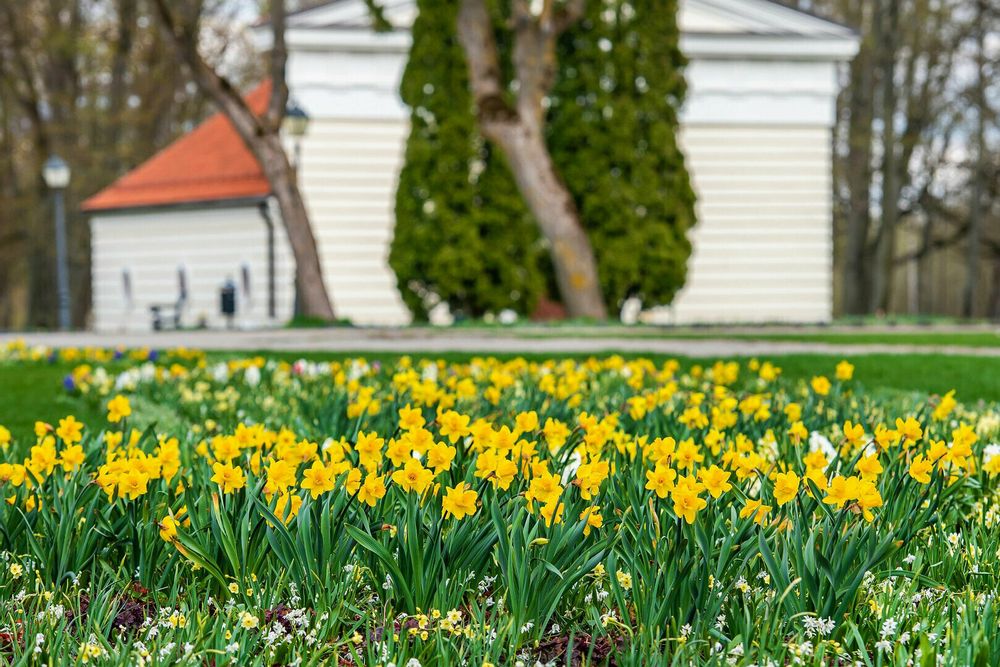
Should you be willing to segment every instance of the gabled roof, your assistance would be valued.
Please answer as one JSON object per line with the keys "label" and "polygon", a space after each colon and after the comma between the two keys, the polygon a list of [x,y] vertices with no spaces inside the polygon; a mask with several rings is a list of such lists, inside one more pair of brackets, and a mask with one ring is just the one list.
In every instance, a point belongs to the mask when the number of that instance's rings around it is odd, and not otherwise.
{"label": "gabled roof", "polygon": [[[256,159],[245,145],[228,119],[221,112],[212,115],[191,132],[183,136],[97,194],[84,201],[81,208],[86,211],[94,211],[263,197],[270,193],[270,187]],[[251,110],[258,114],[264,113],[270,94],[270,81],[265,81],[244,97]]]}
{"label": "gabled roof", "polygon": [[[792,60],[846,60],[856,55],[858,44],[857,34],[851,28],[774,0],[679,0],[678,23],[681,29],[681,48],[691,58],[776,58]],[[380,0],[384,15],[397,30],[387,33],[373,33],[370,11],[365,0],[330,0],[288,15],[286,39],[291,49],[402,52],[409,49],[409,29],[416,14],[416,0]],[[263,23],[255,27],[255,37],[260,48],[269,49],[271,35]]]}
{"label": "gabled roof", "polygon": [[[287,27],[292,28],[371,28],[372,22],[370,12],[364,0],[329,0],[291,14],[287,17]],[[416,16],[417,10],[415,0],[379,0],[379,5],[385,18],[395,27],[399,29],[408,30]]]}
{"label": "gabled roof", "polygon": [[[680,0],[679,22],[683,30],[690,32],[786,35],[851,36],[854,31],[840,24],[775,0]],[[287,20],[288,28],[370,28],[372,23],[370,12],[364,0],[327,0],[290,14]],[[388,21],[401,30],[408,29],[416,14],[416,3],[412,0],[380,0],[379,5]]]}
{"label": "gabled roof", "polygon": [[784,36],[826,38],[850,38],[855,36],[855,32],[847,26],[794,7],[777,0],[681,0],[681,10],[678,17],[678,22],[682,32],[693,34]]}

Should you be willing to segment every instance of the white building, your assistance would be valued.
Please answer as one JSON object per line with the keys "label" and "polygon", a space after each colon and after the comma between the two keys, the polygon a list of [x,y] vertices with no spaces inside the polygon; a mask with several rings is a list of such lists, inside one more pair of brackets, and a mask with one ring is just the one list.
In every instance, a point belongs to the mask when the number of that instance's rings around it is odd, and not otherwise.
{"label": "white building", "polygon": [[[851,29],[767,0],[683,0],[679,17],[682,50],[689,56],[687,101],[682,113],[681,138],[698,201],[687,284],[672,305],[646,314],[660,322],[816,322],[830,320],[832,307],[831,150],[839,65],[855,54],[858,42]],[[294,303],[293,265],[284,234],[259,169],[224,118],[216,116],[84,204],[92,214],[94,324],[99,330],[141,329],[150,327],[149,306],[177,302],[183,281],[187,293],[181,324],[220,326],[218,287],[229,277],[237,283],[240,326],[280,325],[290,318]],[[386,0],[387,16],[399,29],[389,33],[373,33],[363,0],[337,0],[290,16],[286,36],[289,47],[288,82],[293,97],[312,119],[301,145],[300,177],[336,312],[358,324],[404,324],[410,320],[386,260],[393,230],[394,191],[408,129],[408,112],[397,93],[410,42],[407,29],[414,15],[412,0]],[[268,228],[261,214],[262,201],[276,225],[273,263],[268,260]],[[267,28],[256,35],[266,49]]]}

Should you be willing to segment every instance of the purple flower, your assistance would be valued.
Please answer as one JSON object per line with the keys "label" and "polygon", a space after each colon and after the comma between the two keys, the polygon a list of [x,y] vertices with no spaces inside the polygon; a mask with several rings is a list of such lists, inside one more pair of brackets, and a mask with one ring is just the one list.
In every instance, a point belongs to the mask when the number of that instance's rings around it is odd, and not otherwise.
{"label": "purple flower", "polygon": [[68,391],[72,391],[76,389],[76,385],[73,375],[69,374],[64,377],[63,384],[64,388]]}

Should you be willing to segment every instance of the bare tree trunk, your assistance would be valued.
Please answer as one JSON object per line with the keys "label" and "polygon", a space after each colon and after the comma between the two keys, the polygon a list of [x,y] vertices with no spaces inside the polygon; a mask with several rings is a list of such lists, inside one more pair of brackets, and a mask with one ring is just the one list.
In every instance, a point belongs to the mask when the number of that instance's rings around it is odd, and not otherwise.
{"label": "bare tree trunk", "polygon": [[859,314],[867,311],[867,297],[870,287],[870,269],[868,263],[868,238],[871,220],[870,203],[872,122],[873,112],[873,67],[871,41],[865,40],[859,53],[851,64],[851,81],[848,104],[849,114],[848,142],[845,173],[844,177],[849,191],[849,202],[847,214],[847,233],[843,281],[844,293],[844,309],[847,314]]}
{"label": "bare tree trunk", "polygon": [[896,145],[895,118],[897,96],[894,79],[899,8],[897,0],[878,0],[886,5],[878,10],[877,21],[879,40],[883,46],[882,81],[883,159],[882,170],[883,182],[881,204],[881,222],[875,242],[873,282],[869,302],[869,311],[887,311],[894,270],[893,256],[895,241],[895,229],[898,219],[898,150]]}
{"label": "bare tree trunk", "polygon": [[596,264],[589,239],[580,222],[577,210],[571,195],[559,177],[540,133],[522,125],[502,133],[497,142],[506,155],[519,190],[525,199],[550,247],[557,283],[569,314],[577,317],[606,318],[603,299],[600,292]]}
{"label": "bare tree trunk", "polygon": [[[296,277],[299,300],[303,315],[333,321],[334,315],[324,281],[315,238],[299,188],[295,169],[290,163],[279,137],[274,134],[263,142],[261,164],[271,186],[273,194],[278,203],[293,253],[296,258]],[[315,308],[325,304],[325,310]],[[307,261],[298,261],[300,257],[307,258]]]}
{"label": "bare tree trunk", "polygon": [[978,299],[978,285],[981,250],[980,246],[983,211],[983,188],[988,159],[985,132],[985,117],[988,112],[986,93],[987,84],[985,54],[985,37],[986,3],[982,0],[977,3],[976,39],[977,55],[977,80],[974,94],[977,115],[975,139],[976,147],[976,160],[973,167],[971,195],[969,210],[969,227],[967,243],[966,279],[963,291],[962,313],[964,317],[970,317],[974,315]]}
{"label": "bare tree trunk", "polygon": [[993,263],[993,292],[991,296],[991,304],[989,308],[989,317],[995,321],[1000,321],[1000,257],[995,257]]}
{"label": "bare tree trunk", "polygon": [[287,55],[284,36],[285,20],[285,2],[281,0],[271,1],[271,23],[273,31],[273,43],[270,62],[271,92],[267,110],[262,118],[253,113],[231,83],[212,68],[197,51],[198,33],[196,16],[183,21],[177,19],[170,7],[171,0],[154,0],[160,19],[175,46],[189,68],[196,83],[216,104],[228,118],[248,148],[258,160],[277,201],[296,263],[296,276],[301,313],[306,316],[331,321],[335,316],[323,278],[322,266],[315,238],[297,182],[297,177],[281,142],[280,128],[288,98],[285,70]]}
{"label": "bare tree trunk", "polygon": [[103,138],[108,171],[117,176],[123,168],[120,131],[125,124],[128,61],[131,53],[137,16],[137,4],[131,0],[119,0],[117,7],[117,18],[118,32],[112,61],[110,90],[108,96],[108,112],[113,122],[108,123]]}
{"label": "bare tree trunk", "polygon": [[932,254],[929,250],[934,230],[934,215],[927,215],[922,228],[918,253],[914,259],[917,263],[918,305],[917,314],[925,314],[933,312],[933,300],[931,296],[931,289],[934,283],[931,259]]}
{"label": "bare tree trunk", "polygon": [[550,252],[561,295],[570,316],[606,320],[607,312],[601,292],[594,253],[571,194],[558,174],[544,140],[544,98],[553,83],[556,67],[556,40],[561,32],[578,20],[583,13],[584,1],[574,0],[557,10],[552,0],[545,0],[538,15],[533,14],[526,0],[513,0],[514,45],[512,58],[518,85],[516,106],[507,104],[492,21],[484,0],[462,0],[458,16],[457,30],[469,67],[470,84],[476,104],[479,126],[484,136],[499,147],[511,168],[516,183],[550,248]]}
{"label": "bare tree trunk", "polygon": [[3,176],[0,180],[0,328],[17,330],[26,327],[29,321],[30,287],[29,279],[30,271],[27,249],[28,231],[24,229],[26,221],[18,216],[18,209],[24,209],[19,202],[18,181],[18,165],[14,148],[15,125],[10,100],[1,100],[0,105],[0,155]]}

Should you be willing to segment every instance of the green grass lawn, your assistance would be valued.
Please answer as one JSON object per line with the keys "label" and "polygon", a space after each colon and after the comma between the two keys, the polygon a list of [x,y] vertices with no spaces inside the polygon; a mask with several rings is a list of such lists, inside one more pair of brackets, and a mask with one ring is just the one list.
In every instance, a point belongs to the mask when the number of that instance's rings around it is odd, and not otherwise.
{"label": "green grass lawn", "polygon": [[[959,400],[967,402],[979,400],[1000,401],[1000,358],[939,355],[883,355],[847,356],[856,365],[855,378],[871,390],[910,391],[939,394],[955,388]],[[88,408],[88,403],[70,396],[63,389],[62,380],[72,367],[64,364],[24,364],[0,366],[0,423],[10,429],[16,437],[29,437],[36,419],[54,423],[66,414],[73,414],[84,423],[103,424],[105,413]],[[766,357],[782,368],[785,377],[807,379],[822,374],[831,377],[835,366],[844,356],[796,354]],[[311,353],[262,351],[257,353],[211,353],[213,357],[262,355],[289,360],[304,358],[326,360],[362,356],[370,360],[380,359],[387,360],[402,356],[394,353]],[[461,361],[478,355],[463,353],[448,353],[432,355],[414,355]],[[715,359],[679,358],[685,363],[712,363]],[[520,356],[541,360],[551,355],[530,355],[494,355],[499,357]],[[630,355],[650,357],[658,362],[668,359],[667,355]],[[573,355],[582,358],[593,355]],[[609,351],[597,356],[615,353]]]}
{"label": "green grass lawn", "polygon": [[[832,377],[836,363],[846,358],[856,365],[855,378],[871,389],[882,389],[940,394],[955,389],[960,399],[968,401],[977,400],[1000,401],[1000,358],[928,354],[903,355],[891,354],[849,355],[792,354],[759,356],[761,360],[768,359],[782,368],[785,376],[794,379],[809,379],[816,375]],[[367,359],[393,359],[402,355],[395,353],[360,352],[356,353],[315,353],[259,351],[255,354],[290,360],[302,358],[330,360],[348,357],[363,357]],[[695,358],[672,355],[640,354],[609,350],[596,354],[557,355],[579,359],[618,353],[626,357],[647,357],[659,363],[670,358],[677,358],[686,364],[699,363],[713,363],[717,358]],[[413,357],[443,358],[450,361],[460,361],[485,354],[459,353],[411,355]],[[554,356],[549,354],[498,354],[492,356],[503,358],[520,356],[530,359],[540,360]],[[751,357],[732,357],[745,362]]]}
{"label": "green grass lawn", "polygon": [[[589,339],[600,338],[627,338],[657,340],[728,340],[825,344],[841,346],[860,345],[898,345],[936,347],[1000,348],[1000,324],[981,320],[896,316],[892,318],[842,318],[827,324],[793,324],[671,325],[637,324],[628,326],[616,321],[598,322],[579,319],[542,322],[519,320],[511,324],[475,319],[459,320],[447,328],[417,322],[403,330],[434,336],[461,332],[487,339],[493,335],[527,339],[539,339],[561,337]],[[351,327],[343,320],[334,324],[308,319],[295,319],[286,328],[336,328]]]}
{"label": "green grass lawn", "polygon": [[668,335],[665,337],[692,338],[721,338],[741,340],[756,340],[786,342],[805,342],[840,345],[866,345],[870,344],[889,345],[955,346],[978,347],[1000,347],[1000,334],[983,331],[975,332],[864,332],[852,333],[846,332],[812,333],[808,332],[780,334],[776,333],[752,334],[732,334],[714,335],[710,333]]}
{"label": "green grass lawn", "polygon": [[15,438],[24,438],[33,433],[34,421],[39,420],[54,424],[70,413],[87,424],[100,424],[104,422],[105,414],[92,412],[83,401],[69,395],[63,388],[63,379],[73,366],[63,364],[40,364],[0,365],[0,420],[0,424],[10,429]]}
{"label": "green grass lawn", "polygon": [[508,325],[470,321],[457,323],[450,329],[417,324],[410,328],[435,333],[461,331],[486,335],[501,335],[527,339],[559,337],[590,338],[621,337],[621,338],[699,340],[712,339],[781,342],[797,342],[838,345],[875,345],[956,346],[1000,349],[1000,325],[940,322],[933,326],[899,322],[899,327],[885,323],[837,322],[830,326],[810,325],[751,325],[661,326],[640,324],[628,327],[617,323],[589,323],[581,321],[566,321],[542,323],[524,321]]}
{"label": "green grass lawn", "polygon": [[781,342],[797,342],[838,345],[909,345],[932,346],[958,346],[984,348],[1000,348],[1000,333],[983,330],[971,331],[860,331],[856,332],[807,330],[800,332],[771,332],[751,333],[735,332],[727,329],[675,330],[665,328],[638,327],[634,328],[617,328],[606,333],[593,330],[581,332],[568,332],[557,329],[545,330],[510,328],[509,332],[518,337],[535,338],[570,335],[577,337],[593,338],[613,335],[623,337],[649,339],[673,339],[692,340],[715,339]]}

